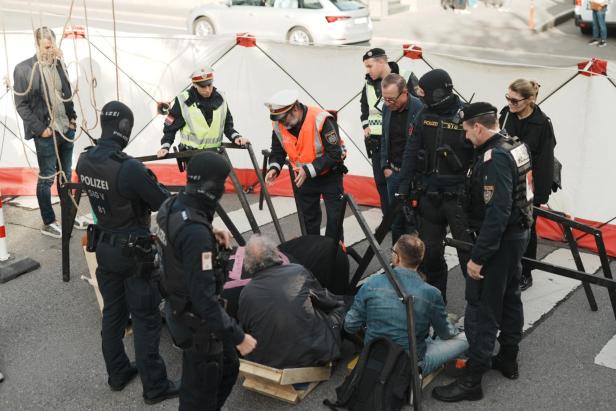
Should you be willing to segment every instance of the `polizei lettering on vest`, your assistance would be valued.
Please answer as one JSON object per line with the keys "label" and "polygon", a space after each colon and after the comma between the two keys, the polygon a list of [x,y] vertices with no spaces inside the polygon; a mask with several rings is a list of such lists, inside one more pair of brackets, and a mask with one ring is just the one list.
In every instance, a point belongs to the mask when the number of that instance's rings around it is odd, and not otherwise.
{"label": "polizei lettering on vest", "polygon": [[84,175],[80,175],[80,179],[82,183],[90,187],[97,188],[109,191],[109,183],[105,180],[94,178]]}

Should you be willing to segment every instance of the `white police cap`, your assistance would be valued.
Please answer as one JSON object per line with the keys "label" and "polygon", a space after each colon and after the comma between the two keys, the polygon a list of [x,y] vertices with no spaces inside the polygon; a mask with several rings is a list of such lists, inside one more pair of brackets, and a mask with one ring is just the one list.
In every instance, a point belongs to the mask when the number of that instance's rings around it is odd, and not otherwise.
{"label": "white police cap", "polygon": [[299,92],[294,89],[286,89],[278,92],[273,95],[265,102],[265,106],[270,110],[270,119],[273,121],[278,121],[283,118],[286,113],[292,108],[299,99]]}

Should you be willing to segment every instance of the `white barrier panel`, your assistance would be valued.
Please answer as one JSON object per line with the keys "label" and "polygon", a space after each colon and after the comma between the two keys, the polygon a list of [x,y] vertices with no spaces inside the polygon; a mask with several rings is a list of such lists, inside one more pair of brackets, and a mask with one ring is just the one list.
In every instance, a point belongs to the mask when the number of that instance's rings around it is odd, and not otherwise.
{"label": "white barrier panel", "polygon": [[[327,109],[339,110],[339,124],[349,152],[346,162],[352,176],[372,176],[371,166],[366,158],[360,121],[359,93],[364,83],[362,56],[369,47],[305,47],[257,41],[257,47],[236,46],[234,38],[218,37],[207,40],[184,36],[170,37],[136,37],[121,33],[118,39],[118,60],[120,67],[120,98],[134,110],[136,120],[134,135],[144,128],[126,150],[133,155],[151,154],[158,149],[163,127],[163,116],[156,116],[154,100],[169,101],[189,84],[189,74],[199,65],[214,64],[215,84],[226,96],[238,131],[252,140],[256,152],[269,147],[271,139],[271,124],[263,102],[269,95],[283,88],[297,88],[300,92],[301,100],[308,104],[320,104]],[[552,118],[557,140],[556,154],[563,164],[564,191],[555,195],[550,205],[576,216],[595,221],[605,221],[612,217],[616,196],[604,181],[611,176],[612,155],[616,152],[616,142],[611,136],[611,122],[616,114],[616,88],[604,77],[587,77],[579,75],[542,104],[542,109]],[[519,77],[535,79],[541,84],[540,99],[558,88],[576,73],[577,68],[547,68],[483,62],[423,52],[426,61],[435,67],[442,67],[450,72],[458,91],[467,99],[475,92],[474,101],[487,100],[499,107],[504,105],[503,97],[510,82]],[[79,99],[75,99],[77,114],[91,126],[98,115],[92,103],[89,82],[91,77],[87,41],[83,39],[64,39],[62,46],[72,83],[79,80]],[[89,39],[97,48],[92,47],[93,70],[99,86],[95,89],[97,109],[116,96],[116,73],[113,61],[113,39],[107,31],[89,33]],[[36,166],[32,142],[26,143],[25,153],[20,141],[7,133],[0,159],[2,167],[21,167]],[[15,65],[33,54],[32,35],[7,33],[10,77]],[[0,100],[0,114],[5,113],[8,127],[16,133],[19,127],[10,96]],[[413,70],[419,77],[430,69],[426,62],[403,57],[400,61],[401,71]],[[233,150],[230,154],[236,168],[250,168],[250,162],[246,154]],[[401,48],[385,48],[393,61],[403,54]],[[89,143],[85,136],[76,145],[75,156]],[[7,67],[0,67],[0,74],[4,76]],[[99,128],[91,133],[98,138]]]}

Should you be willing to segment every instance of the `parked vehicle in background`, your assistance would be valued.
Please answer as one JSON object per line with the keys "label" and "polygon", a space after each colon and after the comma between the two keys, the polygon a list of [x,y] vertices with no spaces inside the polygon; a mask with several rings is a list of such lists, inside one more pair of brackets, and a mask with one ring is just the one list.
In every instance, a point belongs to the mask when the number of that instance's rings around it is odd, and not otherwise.
{"label": "parked vehicle in background", "polygon": [[224,0],[223,3],[206,4],[193,9],[187,21],[189,32],[201,36],[216,34],[232,34],[245,32],[263,38],[280,41],[288,41],[295,44],[321,44],[338,45],[370,41],[372,34],[372,24],[367,5],[355,0]]}
{"label": "parked vehicle in background", "polygon": [[[575,6],[574,13],[574,18],[576,26],[578,26],[583,34],[592,34],[592,22],[593,20],[592,11],[590,7],[590,0],[573,0]],[[616,3],[612,0],[608,4],[606,15],[606,23],[608,30],[616,28]]]}

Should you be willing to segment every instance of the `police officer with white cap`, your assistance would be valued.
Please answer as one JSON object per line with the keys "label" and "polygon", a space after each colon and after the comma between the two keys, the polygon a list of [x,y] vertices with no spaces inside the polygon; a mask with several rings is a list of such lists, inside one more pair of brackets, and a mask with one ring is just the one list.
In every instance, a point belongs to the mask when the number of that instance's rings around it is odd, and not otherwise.
{"label": "police officer with white cap", "polygon": [[235,144],[242,146],[248,143],[248,139],[241,136],[234,128],[233,118],[225,98],[213,85],[214,71],[210,66],[196,69],[191,75],[192,86],[176,97],[173,105],[169,109],[167,104],[162,104],[158,109],[164,114],[168,109],[163,130],[164,135],[161,141],[161,147],[156,155],[161,158],[167,154],[174,141],[177,131],[181,132],[180,149],[215,149],[221,146],[223,133]]}
{"label": "police officer with white cap", "polygon": [[266,175],[266,183],[270,184],[279,176],[286,157],[296,173],[295,183],[298,188],[296,195],[304,217],[307,234],[320,234],[321,214],[320,201],[321,195],[324,199],[327,215],[326,236],[335,237],[342,204],[343,184],[343,174],[347,171],[343,163],[346,151],[340,137],[336,121],[330,113],[318,107],[307,106],[299,102],[299,93],[295,90],[282,90],[269,98],[265,104],[269,109],[273,127],[271,150],[269,169]]}

